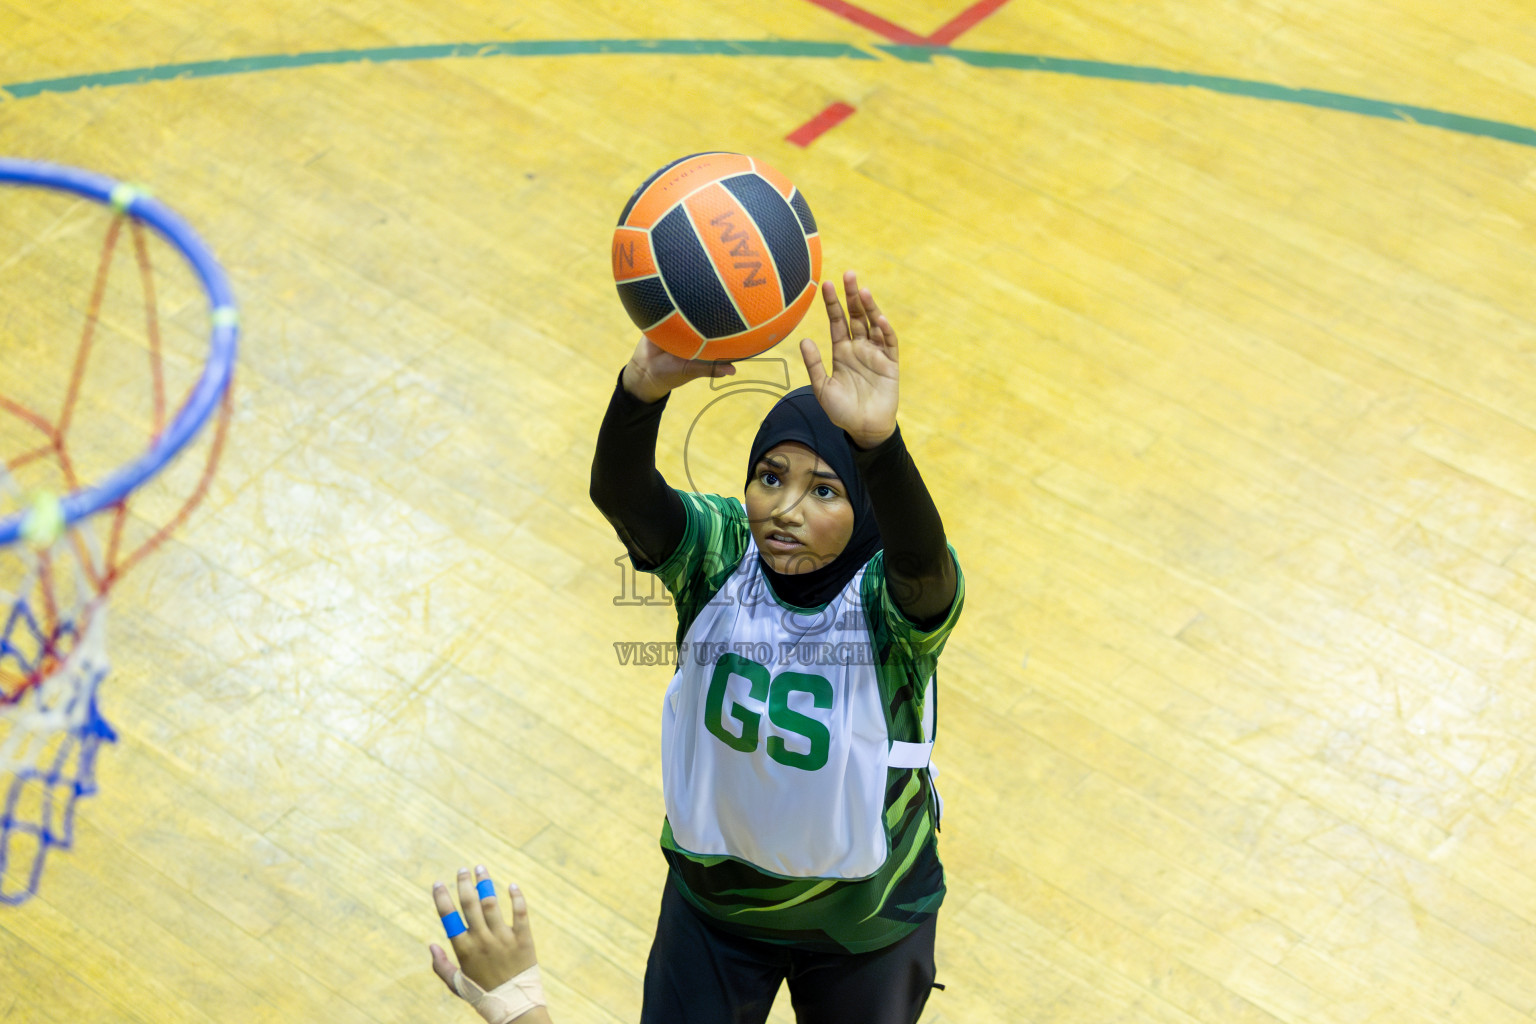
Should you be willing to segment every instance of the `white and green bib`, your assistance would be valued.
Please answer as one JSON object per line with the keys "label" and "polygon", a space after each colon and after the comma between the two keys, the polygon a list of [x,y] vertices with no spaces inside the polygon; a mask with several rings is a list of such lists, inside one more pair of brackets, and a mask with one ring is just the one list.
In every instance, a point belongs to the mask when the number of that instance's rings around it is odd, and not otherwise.
{"label": "white and green bib", "polygon": [[663,708],[663,778],[667,816],[677,847],[693,856],[728,856],[775,875],[794,878],[860,879],[876,874],[889,856],[890,842],[885,823],[887,768],[927,767],[932,745],[932,723],[924,721],[926,743],[891,743],[860,594],[865,567],[827,607],[810,614],[777,603],[754,554],[750,552],[689,625]]}

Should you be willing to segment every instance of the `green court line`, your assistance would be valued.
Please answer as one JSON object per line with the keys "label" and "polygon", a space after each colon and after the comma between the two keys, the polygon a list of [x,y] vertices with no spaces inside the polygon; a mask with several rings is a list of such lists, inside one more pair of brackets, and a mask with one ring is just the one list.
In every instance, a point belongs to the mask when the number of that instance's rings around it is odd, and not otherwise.
{"label": "green court line", "polygon": [[[466,58],[604,55],[718,56],[877,60],[869,50],[844,43],[786,40],[599,39],[595,40],[535,40],[446,44],[253,56],[213,61],[161,65],[0,85],[0,96],[16,100],[47,93],[68,93],[87,89],[318,66]],[[1274,102],[1281,102],[1427,126],[1536,148],[1536,129],[1426,108],[1325,91],[1287,87],[1262,82],[1140,66],[1022,54],[923,46],[881,45],[873,49],[907,63],[927,63],[939,55],[977,67],[1044,72],[1088,78],[1190,88]]]}
{"label": "green court line", "polygon": [[161,65],[3,85],[0,90],[19,100],[43,93],[66,93],[92,88],[318,66],[483,57],[539,57],[607,54],[764,57],[878,59],[867,51],[847,44],[781,40],[538,40],[445,44],[252,56],[234,59]]}
{"label": "green court line", "polygon": [[907,62],[929,62],[936,54],[953,58],[977,67],[1038,71],[1085,77],[1203,89],[1214,92],[1313,107],[1435,127],[1471,135],[1487,137],[1536,148],[1536,130],[1512,124],[1454,114],[1433,109],[1311,89],[1298,89],[1249,80],[1187,73],[1149,67],[996,52],[910,46],[882,45],[879,49]]}

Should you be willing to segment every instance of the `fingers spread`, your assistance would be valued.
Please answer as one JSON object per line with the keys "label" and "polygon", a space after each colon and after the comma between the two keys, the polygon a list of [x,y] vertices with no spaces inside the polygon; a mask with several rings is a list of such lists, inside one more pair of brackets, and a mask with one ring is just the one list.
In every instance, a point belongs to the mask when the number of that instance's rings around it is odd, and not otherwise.
{"label": "fingers spread", "polygon": [[802,339],[800,346],[801,352],[813,390],[819,393],[821,387],[827,376],[819,351],[815,343],[809,339]]}
{"label": "fingers spread", "polygon": [[860,288],[858,287],[856,274],[850,271],[845,273],[844,278],[845,289],[848,311],[852,332],[855,337],[866,336],[869,323]]}
{"label": "fingers spread", "polygon": [[440,918],[451,913],[456,909],[452,898],[447,889],[441,882],[434,882],[432,893],[435,908]]}
{"label": "fingers spread", "polygon": [[485,924],[494,933],[502,930],[504,926],[494,886],[489,877],[489,873],[484,866],[477,866],[475,873],[477,880],[476,890],[479,897],[479,903]]}
{"label": "fingers spread", "polygon": [[512,903],[512,928],[515,945],[530,958],[537,956],[533,947],[533,940],[526,901],[520,889],[515,884],[508,887]]}
{"label": "fingers spread", "polygon": [[435,944],[430,944],[430,949],[432,957],[433,972],[453,991],[452,978],[456,968],[441,947]]}
{"label": "fingers spread", "polygon": [[861,307],[869,324],[870,336],[873,340],[881,341],[882,330],[881,323],[883,315],[877,305],[871,291],[865,287],[861,292]]}
{"label": "fingers spread", "polygon": [[464,920],[471,933],[482,932],[485,926],[485,922],[473,875],[468,868],[460,868],[457,878],[457,889]]}
{"label": "fingers spread", "polygon": [[[888,319],[878,305],[870,289],[857,287],[855,275],[851,272],[846,277],[850,295],[849,302],[850,315],[856,321],[861,318],[865,321],[867,337],[883,347],[894,357],[894,352],[897,342],[895,332]],[[856,294],[858,303],[853,300]],[[857,327],[853,333],[858,334]]]}
{"label": "fingers spread", "polygon": [[513,910],[513,929],[521,940],[529,932],[529,918],[526,900],[518,887],[514,884],[509,886],[509,893],[511,897]]}
{"label": "fingers spread", "polygon": [[877,320],[877,324],[880,334],[880,339],[890,357],[895,360],[898,345],[896,334],[888,319],[882,313]]}
{"label": "fingers spread", "polygon": [[834,346],[849,339],[849,326],[838,297],[835,285],[831,282],[824,282],[822,286],[822,292],[830,327],[830,337]]}

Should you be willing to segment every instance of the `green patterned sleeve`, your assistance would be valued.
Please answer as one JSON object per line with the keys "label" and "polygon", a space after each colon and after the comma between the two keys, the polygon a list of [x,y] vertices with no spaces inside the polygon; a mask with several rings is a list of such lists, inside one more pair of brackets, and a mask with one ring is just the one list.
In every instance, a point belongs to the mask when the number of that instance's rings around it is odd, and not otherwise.
{"label": "green patterned sleeve", "polygon": [[954,547],[948,547],[956,568],[956,592],[945,618],[931,629],[923,630],[906,618],[896,604],[884,572],[884,552],[877,553],[867,567],[862,587],[862,597],[874,652],[877,676],[895,733],[892,738],[915,742],[930,738],[922,735],[923,704],[928,682],[936,673],[938,659],[962,611],[965,593],[964,579]]}
{"label": "green patterned sleeve", "polygon": [[945,618],[931,629],[923,630],[906,618],[896,604],[884,571],[884,551],[877,553],[871,561],[866,577],[865,596],[872,624],[877,619],[881,630],[891,642],[902,645],[915,657],[930,656],[937,658],[959,617],[964,603],[965,585],[958,558],[953,546],[946,545],[955,566],[956,578],[956,592]]}
{"label": "green patterned sleeve", "polygon": [[664,562],[652,570],[671,594],[677,606],[679,622],[678,638],[680,642],[693,619],[732,574],[751,545],[751,535],[744,508],[738,499],[678,490],[687,517],[684,533],[677,547]]}

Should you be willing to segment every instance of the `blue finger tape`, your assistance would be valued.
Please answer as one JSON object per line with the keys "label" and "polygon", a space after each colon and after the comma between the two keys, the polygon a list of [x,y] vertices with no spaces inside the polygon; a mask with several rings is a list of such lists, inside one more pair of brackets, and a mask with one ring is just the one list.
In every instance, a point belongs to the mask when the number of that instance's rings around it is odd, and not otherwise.
{"label": "blue finger tape", "polygon": [[451,939],[465,933],[467,929],[461,915],[457,910],[445,915],[441,919],[447,938]]}
{"label": "blue finger tape", "polygon": [[495,887],[491,879],[487,878],[479,881],[476,886],[478,894],[481,899],[487,899],[496,897]]}

